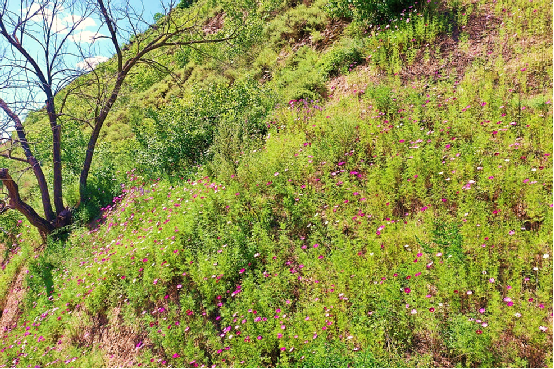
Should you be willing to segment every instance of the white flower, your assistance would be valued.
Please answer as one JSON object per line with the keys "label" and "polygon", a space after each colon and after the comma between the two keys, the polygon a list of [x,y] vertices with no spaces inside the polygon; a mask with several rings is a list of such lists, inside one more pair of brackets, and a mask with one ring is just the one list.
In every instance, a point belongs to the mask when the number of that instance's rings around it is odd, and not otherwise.
{"label": "white flower", "polygon": [[544,260],[545,259],[549,258],[549,254],[547,253],[546,252],[543,256]]}

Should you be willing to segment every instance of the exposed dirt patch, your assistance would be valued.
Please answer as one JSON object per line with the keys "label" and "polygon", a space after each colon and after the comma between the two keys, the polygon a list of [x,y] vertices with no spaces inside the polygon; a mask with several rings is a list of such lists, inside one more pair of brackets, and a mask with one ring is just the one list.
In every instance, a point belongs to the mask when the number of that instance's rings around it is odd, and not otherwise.
{"label": "exposed dirt patch", "polygon": [[130,327],[124,324],[120,307],[109,310],[108,314],[100,313],[92,317],[92,325],[87,325],[81,328],[77,336],[71,336],[72,343],[82,346],[90,347],[104,351],[104,365],[107,367],[132,367],[137,366],[136,358],[142,350],[153,347],[151,343],[148,339],[146,333],[135,327]]}
{"label": "exposed dirt patch", "polygon": [[[485,63],[488,58],[494,59],[501,56],[505,63],[513,69],[523,68],[509,42],[509,36],[500,36],[499,29],[503,26],[502,20],[494,15],[490,6],[484,6],[470,15],[466,26],[452,23],[452,34],[440,34],[433,43],[422,47],[412,60],[408,60],[406,53],[400,55],[404,67],[397,75],[405,86],[420,81],[446,79],[461,79],[468,67],[481,60]],[[378,67],[369,67],[366,61],[353,70],[357,84],[349,83],[352,78],[342,75],[330,80],[327,85],[336,100],[348,95],[353,95],[356,89],[358,94],[367,86],[380,84],[388,77],[386,72],[380,71]],[[540,82],[534,81],[533,77],[529,77],[527,84],[532,89],[540,87]],[[539,44],[546,44],[551,43],[551,38],[545,36],[544,40],[532,39]],[[521,42],[529,42],[528,39]]]}
{"label": "exposed dirt patch", "polygon": [[0,323],[0,332],[8,332],[17,327],[17,323],[22,311],[20,304],[26,291],[23,287],[23,283],[25,276],[24,268],[20,268],[14,281],[8,291],[7,298],[1,312]]}
{"label": "exposed dirt patch", "polygon": [[[320,35],[316,40],[310,32],[299,32],[298,37],[292,37],[296,39],[292,46],[291,51],[294,52],[298,51],[302,46],[308,46],[318,50],[323,50],[331,45],[343,33],[344,28],[351,22],[345,19],[332,19],[320,33]],[[304,24],[300,27],[303,28]],[[307,21],[303,22],[307,24]]]}
{"label": "exposed dirt patch", "polygon": [[[507,45],[509,39],[500,39],[498,29],[502,21],[498,18],[493,16],[491,10],[486,7],[480,13],[474,12],[469,18],[466,26],[453,24],[452,35],[442,34],[430,45],[420,50],[410,65],[404,68],[399,74],[403,82],[407,83],[413,79],[426,78],[432,78],[436,79],[453,77],[457,79],[463,76],[466,68],[478,58],[484,58],[486,54],[491,57],[495,57],[501,54],[505,61],[510,59],[513,53]],[[405,56],[403,62],[407,63]],[[464,36],[467,40],[463,41]]]}
{"label": "exposed dirt patch", "polygon": [[312,38],[311,40],[316,49],[323,49],[329,47],[342,33],[344,29],[350,22],[349,20],[337,18],[332,20],[331,22],[327,24],[325,29],[321,33],[321,39],[314,43]]}
{"label": "exposed dirt patch", "polygon": [[438,367],[449,368],[454,367],[455,362],[454,364],[451,359],[445,354],[448,351],[442,342],[434,338],[432,332],[427,334],[418,334],[414,335],[414,351],[419,354],[423,355],[431,353],[433,357],[433,367]]}
{"label": "exposed dirt patch", "polygon": [[210,18],[204,25],[202,29],[203,29],[203,32],[207,35],[215,34],[216,33],[223,28],[224,24],[224,19],[225,15],[222,11],[217,13],[214,17]]}
{"label": "exposed dirt patch", "polygon": [[344,75],[337,76],[329,80],[326,87],[331,91],[331,95],[334,100],[339,100],[349,95],[352,97],[361,96],[365,91],[368,86],[377,85],[383,82],[387,74],[381,72],[377,68],[366,65],[362,65],[355,69],[359,73],[359,77],[355,83],[350,82],[348,77]]}
{"label": "exposed dirt patch", "polygon": [[528,366],[532,368],[546,367],[545,359],[546,359],[545,355],[548,351],[547,347],[552,347],[552,335],[549,335],[549,338],[544,345],[532,344],[524,337],[518,337],[510,329],[502,333],[499,340],[493,344],[494,351],[497,356],[508,365],[513,362],[513,355],[523,358],[528,362]]}

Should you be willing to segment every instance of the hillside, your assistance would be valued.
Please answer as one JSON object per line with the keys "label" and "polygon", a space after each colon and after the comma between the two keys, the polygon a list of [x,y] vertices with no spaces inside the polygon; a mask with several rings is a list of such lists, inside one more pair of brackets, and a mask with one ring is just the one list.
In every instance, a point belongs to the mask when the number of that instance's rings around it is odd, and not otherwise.
{"label": "hillside", "polygon": [[[259,26],[259,32],[233,45],[203,45],[189,49],[177,47],[154,56],[162,68],[139,67],[128,81],[107,124],[93,165],[89,202],[81,205],[73,225],[42,243],[36,231],[14,211],[1,214],[2,246],[0,278],[0,367],[552,367],[553,275],[552,5],[543,2],[523,0],[428,2],[378,16],[365,10],[362,1],[284,1]],[[66,201],[76,203],[79,170],[87,128],[68,120],[63,129]],[[47,154],[42,111],[36,111],[25,122],[38,153]],[[217,32],[224,27],[225,15],[216,7],[205,14],[204,32]],[[30,179],[21,184],[29,201],[40,202]],[[113,67],[113,59],[99,66],[99,75]],[[77,112],[84,107],[77,100],[68,102]]]}

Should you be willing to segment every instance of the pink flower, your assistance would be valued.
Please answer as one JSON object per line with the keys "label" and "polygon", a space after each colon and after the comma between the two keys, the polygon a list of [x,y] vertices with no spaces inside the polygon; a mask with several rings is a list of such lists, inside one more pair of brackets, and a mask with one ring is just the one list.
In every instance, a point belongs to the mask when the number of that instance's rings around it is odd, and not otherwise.
{"label": "pink flower", "polygon": [[243,268],[239,270],[239,274],[240,274],[244,273],[245,269]]}

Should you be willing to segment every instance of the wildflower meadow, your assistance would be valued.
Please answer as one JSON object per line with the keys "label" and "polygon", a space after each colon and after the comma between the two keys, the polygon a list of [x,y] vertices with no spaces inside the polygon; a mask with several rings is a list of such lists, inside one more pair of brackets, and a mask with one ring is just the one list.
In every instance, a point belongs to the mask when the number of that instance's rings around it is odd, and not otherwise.
{"label": "wildflower meadow", "polygon": [[[0,367],[553,367],[553,243],[552,4],[535,0],[388,2],[367,1],[278,1],[258,30],[256,41],[239,50],[207,44],[158,56],[185,81],[178,85],[170,75],[141,68],[129,82],[105,133],[105,143],[94,162],[88,202],[81,205],[72,224],[43,242],[32,226],[16,213],[2,214],[3,245],[0,291],[1,322]],[[38,140],[43,133],[32,125],[46,116],[40,111],[30,114],[26,124]],[[78,130],[63,130],[63,139],[83,147]],[[68,198],[77,197],[77,174],[66,181]],[[185,13],[203,4],[200,0],[179,9]]]}

